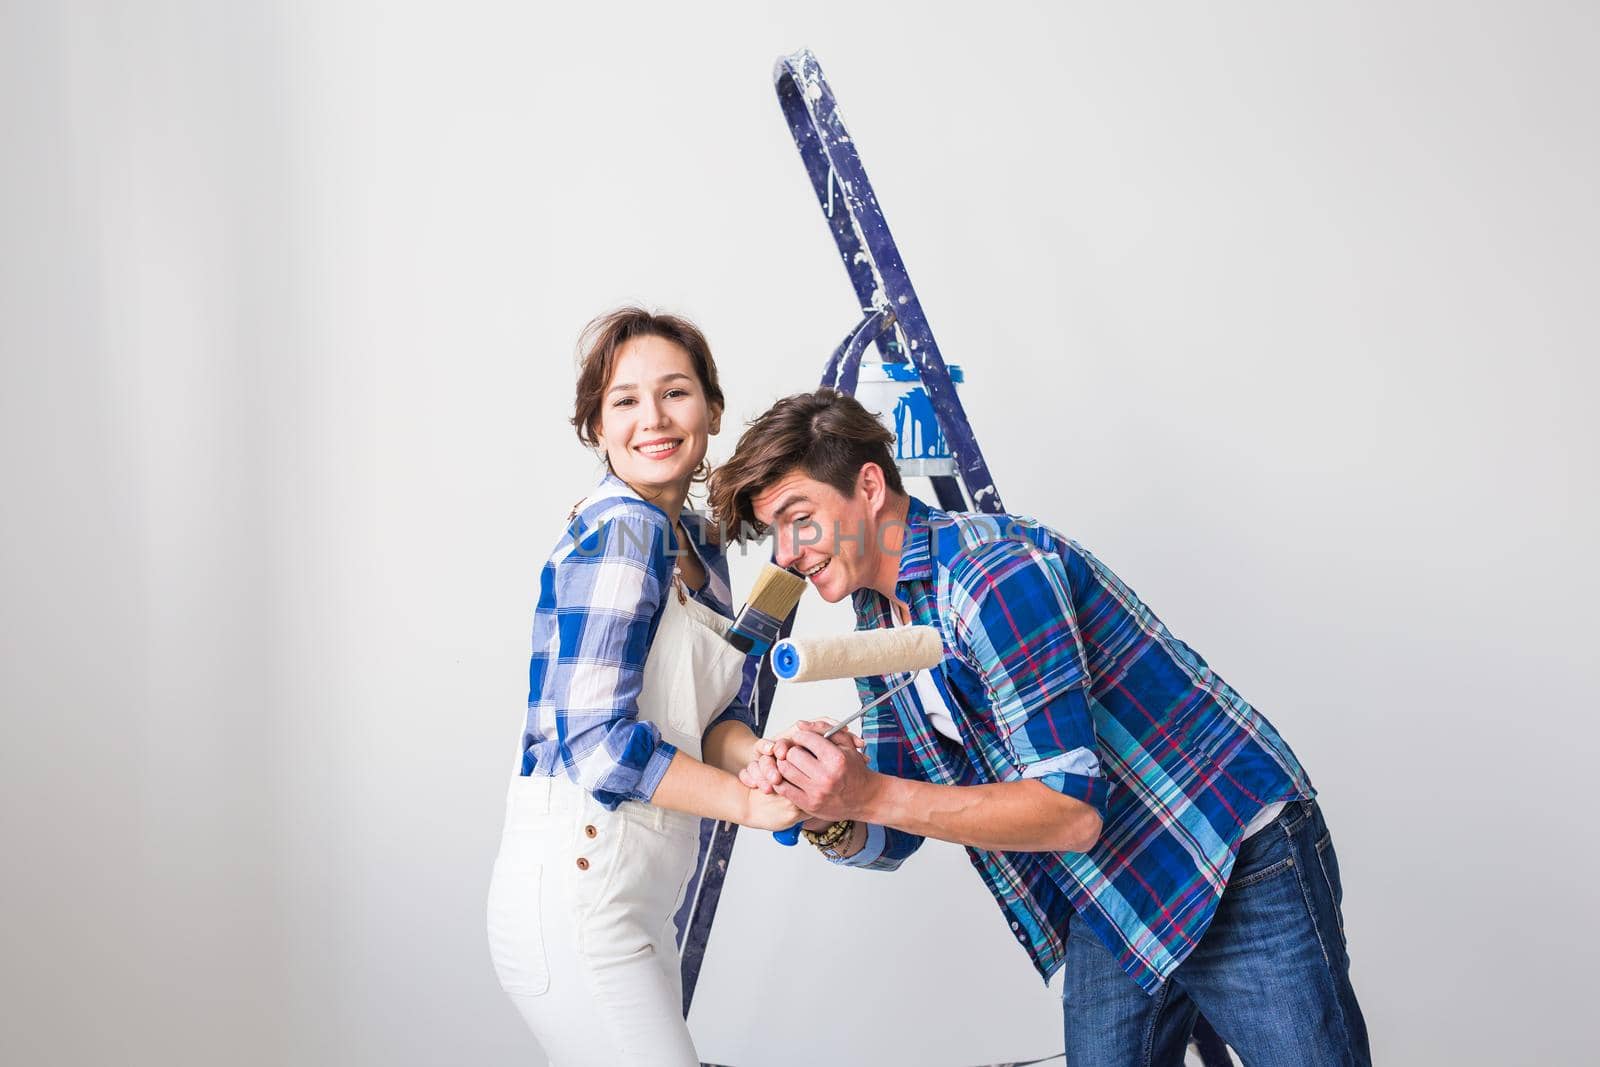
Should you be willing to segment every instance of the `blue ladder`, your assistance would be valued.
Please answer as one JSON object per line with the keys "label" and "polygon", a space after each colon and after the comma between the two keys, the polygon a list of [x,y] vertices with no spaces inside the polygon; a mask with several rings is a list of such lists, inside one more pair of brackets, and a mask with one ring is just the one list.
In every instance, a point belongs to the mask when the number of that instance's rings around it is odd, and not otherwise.
{"label": "blue ladder", "polygon": [[820,383],[854,395],[862,356],[869,344],[876,344],[883,363],[910,363],[916,370],[955,462],[956,476],[936,476],[932,479],[941,509],[1000,513],[1003,506],[943,358],[833,94],[814,55],[806,49],[779,60],[773,73],[779,102],[864,314],[830,357]]}
{"label": "blue ladder", "polygon": [[[1003,505],[938,346],[831,89],[814,55],[807,49],[779,59],[772,73],[779,102],[863,314],[829,357],[820,384],[854,396],[865,351],[874,344],[883,364],[911,365],[924,391],[953,460],[954,474],[936,473],[930,478],[941,510],[1002,513]],[[738,828],[735,824],[705,822],[702,827],[700,863],[677,917],[684,1013],[689,1012]],[[1197,1023],[1194,1039],[1204,1067],[1228,1067],[1230,1061],[1225,1046],[1202,1017]],[[765,730],[777,681],[763,658],[754,699],[758,735]],[[781,636],[791,633],[793,613],[783,624]]]}

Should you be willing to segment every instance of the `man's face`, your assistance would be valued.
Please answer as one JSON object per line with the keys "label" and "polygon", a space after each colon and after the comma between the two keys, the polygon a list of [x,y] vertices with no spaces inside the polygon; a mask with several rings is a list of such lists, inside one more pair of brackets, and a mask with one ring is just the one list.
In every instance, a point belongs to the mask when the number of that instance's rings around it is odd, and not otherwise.
{"label": "man's face", "polygon": [[800,472],[791,472],[754,497],[752,503],[757,520],[772,528],[776,544],[775,561],[807,577],[825,601],[839,602],[858,589],[871,585],[883,554],[869,492],[858,477],[857,490],[849,496]]}

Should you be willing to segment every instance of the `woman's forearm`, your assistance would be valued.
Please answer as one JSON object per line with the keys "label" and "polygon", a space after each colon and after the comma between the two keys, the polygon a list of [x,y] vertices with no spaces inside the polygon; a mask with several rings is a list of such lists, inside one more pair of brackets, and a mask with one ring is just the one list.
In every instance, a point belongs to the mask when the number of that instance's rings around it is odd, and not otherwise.
{"label": "woman's forearm", "polygon": [[715,725],[703,736],[702,747],[704,762],[735,775],[756,758],[755,747],[757,737],[745,723],[730,720]]}
{"label": "woman's forearm", "polygon": [[680,751],[674,757],[651,798],[650,802],[658,806],[703,817],[744,824],[749,821],[752,791],[744,786],[732,774],[697,760]]}

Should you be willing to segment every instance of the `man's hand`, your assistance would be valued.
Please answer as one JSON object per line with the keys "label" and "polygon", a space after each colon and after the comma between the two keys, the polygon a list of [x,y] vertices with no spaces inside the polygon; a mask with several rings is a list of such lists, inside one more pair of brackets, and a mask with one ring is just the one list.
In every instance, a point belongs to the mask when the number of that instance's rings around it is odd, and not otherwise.
{"label": "man's hand", "polygon": [[865,819],[882,778],[869,768],[855,736],[842,732],[827,740],[821,735],[831,724],[815,721],[800,721],[788,735],[773,742],[771,758],[780,777],[778,781],[768,780],[776,793],[810,814],[820,823],[852,818]]}
{"label": "man's hand", "polygon": [[[787,752],[797,734],[803,731],[820,734],[836,725],[835,721],[825,718],[816,720],[799,720],[779,737],[774,739],[758,738],[755,743],[756,757],[738,772],[738,779],[747,787],[771,794],[784,779],[777,765],[778,756]],[[865,740],[845,729],[830,739],[835,745],[860,751],[865,749]],[[828,821],[822,820],[818,823],[825,826]]]}

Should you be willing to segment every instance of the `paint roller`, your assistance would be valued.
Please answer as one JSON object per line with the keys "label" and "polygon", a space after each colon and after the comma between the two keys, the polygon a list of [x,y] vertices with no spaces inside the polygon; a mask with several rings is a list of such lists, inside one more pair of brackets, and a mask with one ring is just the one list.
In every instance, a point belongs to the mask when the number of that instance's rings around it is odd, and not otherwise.
{"label": "paint roller", "polygon": [[796,682],[876,676],[919,670],[938,665],[943,653],[940,632],[933,626],[909,626],[858,631],[847,634],[813,638],[790,638],[775,643],[770,664],[778,680]]}
{"label": "paint roller", "polygon": [[[939,630],[931,626],[910,626],[860,631],[818,638],[793,638],[776,642],[769,661],[776,678],[787,683],[863,677],[911,672],[907,678],[826,731],[823,738],[829,738],[913,683],[918,671],[935,666],[942,660],[943,646]],[[780,845],[793,846],[798,840],[801,823],[773,834]]]}

